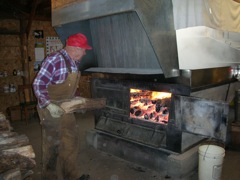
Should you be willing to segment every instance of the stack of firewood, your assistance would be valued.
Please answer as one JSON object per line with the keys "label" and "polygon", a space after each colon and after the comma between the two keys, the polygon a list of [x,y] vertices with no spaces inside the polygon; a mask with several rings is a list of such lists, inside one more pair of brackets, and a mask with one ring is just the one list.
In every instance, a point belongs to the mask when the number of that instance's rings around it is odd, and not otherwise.
{"label": "stack of firewood", "polygon": [[[23,135],[19,135],[15,132],[12,131],[12,128],[9,122],[6,118],[4,114],[0,112],[0,180],[14,180],[31,179],[31,174],[33,174],[32,169],[36,166],[35,159],[34,161],[35,155],[33,149],[31,145],[29,145],[29,140],[27,136]],[[88,110],[94,110],[104,108],[106,105],[106,99],[102,98],[91,99],[78,97],[71,99],[67,99],[57,103],[64,109],[65,113],[84,112]]]}
{"label": "stack of firewood", "polygon": [[6,180],[15,179],[13,180],[31,179],[31,174],[33,174],[32,168],[33,169],[36,165],[36,163],[34,159],[35,158],[35,154],[31,145],[29,145],[29,140],[27,136],[25,135],[19,135],[18,133],[14,132],[12,127],[11,127],[10,123],[6,118],[4,114],[0,112],[0,179]]}

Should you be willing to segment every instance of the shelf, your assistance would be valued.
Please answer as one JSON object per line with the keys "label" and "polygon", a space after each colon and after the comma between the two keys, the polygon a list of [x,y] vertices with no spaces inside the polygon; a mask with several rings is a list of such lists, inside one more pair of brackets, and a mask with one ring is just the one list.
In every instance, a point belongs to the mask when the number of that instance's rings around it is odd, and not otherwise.
{"label": "shelf", "polygon": [[15,95],[17,94],[17,90],[16,92],[10,92],[8,93],[0,92],[0,96],[4,96]]}
{"label": "shelf", "polygon": [[13,78],[18,77],[19,78],[24,76],[16,76],[12,75],[8,75],[3,77],[0,76],[0,80],[1,79]]}

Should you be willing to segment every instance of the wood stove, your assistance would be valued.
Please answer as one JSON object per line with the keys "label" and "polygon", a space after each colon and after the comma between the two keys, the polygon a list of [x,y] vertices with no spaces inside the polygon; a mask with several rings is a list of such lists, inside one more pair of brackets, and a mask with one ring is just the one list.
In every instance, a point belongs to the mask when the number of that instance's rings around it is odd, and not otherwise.
{"label": "wood stove", "polygon": [[[205,139],[211,137],[224,143],[227,137],[228,111],[228,104],[224,102],[219,102],[190,96],[191,90],[189,87],[179,84],[164,83],[134,80],[104,79],[106,78],[94,78],[92,81],[92,93],[94,98],[107,98],[107,104],[106,108],[99,110],[95,113],[95,129],[88,133],[88,142],[94,146],[95,148],[148,167],[174,177],[183,177],[193,172],[196,168],[196,163],[197,159],[196,150],[197,145]],[[150,93],[166,93],[172,97],[162,98],[149,99]],[[142,103],[145,104],[145,109],[139,109],[140,105],[136,101],[136,99]],[[184,160],[180,160],[175,157],[185,156]],[[132,96],[135,96],[135,106],[132,106],[133,101]],[[151,114],[156,113],[154,118],[150,118]],[[178,170],[171,169],[171,167],[178,167]],[[147,111],[146,107],[150,107],[151,111]],[[195,149],[194,154],[192,149]]]}
{"label": "wood stove", "polygon": [[[177,1],[161,0],[123,0],[119,1],[103,0],[85,0],[71,3],[53,10],[52,15],[53,24],[63,43],[70,34],[81,32],[85,34],[93,48],[81,62],[80,70],[84,73],[90,73],[94,76],[101,74],[100,76],[91,80],[92,98],[106,98],[107,102],[106,108],[96,111],[95,118],[95,128],[87,133],[87,142],[98,149],[156,170],[172,177],[181,178],[191,174],[197,167],[198,156],[197,151],[198,145],[206,138],[212,138],[225,143],[227,139],[228,115],[228,103],[234,98],[235,90],[240,87],[235,77],[240,77],[238,67],[240,54],[238,50],[214,38],[227,33],[223,38],[233,36],[229,31],[220,33],[217,29],[213,29],[204,22],[200,13],[196,15],[197,22],[201,22],[194,27],[184,27],[181,18],[175,17],[182,12],[176,6]],[[163,92],[172,95],[164,100],[160,98],[148,99],[152,92],[156,93]],[[204,8],[205,2],[200,4],[198,13],[203,12],[199,9]],[[131,98],[143,95],[143,97],[131,102]],[[131,105],[140,101],[141,105]],[[135,93],[130,91],[135,88]]]}
{"label": "wood stove", "polygon": [[[96,129],[112,135],[120,137],[124,139],[156,148],[161,148],[179,153],[181,153],[187,150],[204,138],[208,137],[212,137],[225,142],[226,140],[226,132],[228,116],[228,105],[223,102],[217,102],[195,97],[189,97],[190,93],[190,89],[185,86],[175,84],[171,84],[151,82],[147,82],[124,80],[98,79],[92,79],[92,92],[94,98],[107,98],[107,107],[96,113]],[[152,97],[154,93],[159,95],[164,94],[165,98],[159,97]]]}
{"label": "wood stove", "polygon": [[[151,92],[150,90],[157,92],[163,92],[171,94],[187,94],[189,90],[185,87],[176,87],[176,85],[153,83],[147,82],[129,81],[125,81],[101,79],[94,79],[92,82],[92,88],[94,97],[103,97],[107,99],[107,108],[100,111],[96,118],[96,129],[103,131],[122,138],[128,140],[156,148],[162,148],[171,149],[171,144],[176,144],[173,146],[180,146],[175,148],[176,153],[181,151],[181,142],[177,143],[175,142],[179,135],[176,130],[179,129],[176,127],[174,133],[176,131],[175,138],[169,138],[167,131],[168,117],[164,120],[161,114],[161,119],[159,114],[162,113],[164,108],[169,110],[166,111],[171,111],[171,97],[168,98],[168,102],[164,104],[161,104],[159,99],[154,99],[157,101],[152,103],[153,100],[149,99],[145,96],[141,98],[140,96],[138,101],[144,101],[149,104],[151,103],[148,107],[153,106],[151,107],[155,109],[148,113],[142,108],[138,108],[142,105],[131,107],[131,89]],[[155,118],[150,119],[151,113],[156,113]],[[140,94],[135,93],[135,97]],[[172,114],[169,112],[164,112],[167,114]],[[133,109],[136,108],[135,112],[130,112],[135,110]],[[134,115],[136,117],[130,117]]]}

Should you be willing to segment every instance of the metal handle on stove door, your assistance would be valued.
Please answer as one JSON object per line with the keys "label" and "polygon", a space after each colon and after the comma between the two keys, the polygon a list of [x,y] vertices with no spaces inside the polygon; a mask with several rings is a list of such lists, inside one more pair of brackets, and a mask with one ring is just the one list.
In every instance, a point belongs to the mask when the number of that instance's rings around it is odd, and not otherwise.
{"label": "metal handle on stove door", "polygon": [[119,128],[117,131],[117,134],[121,135],[122,133],[122,132]]}

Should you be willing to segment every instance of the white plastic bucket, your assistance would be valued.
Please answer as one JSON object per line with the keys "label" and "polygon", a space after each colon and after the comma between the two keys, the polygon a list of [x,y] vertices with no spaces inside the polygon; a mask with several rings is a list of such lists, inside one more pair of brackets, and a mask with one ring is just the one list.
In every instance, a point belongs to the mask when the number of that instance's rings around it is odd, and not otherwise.
{"label": "white plastic bucket", "polygon": [[221,177],[223,160],[225,155],[225,149],[219,146],[213,145],[201,145],[198,150],[199,155],[198,172],[198,176],[199,180],[220,180]]}

